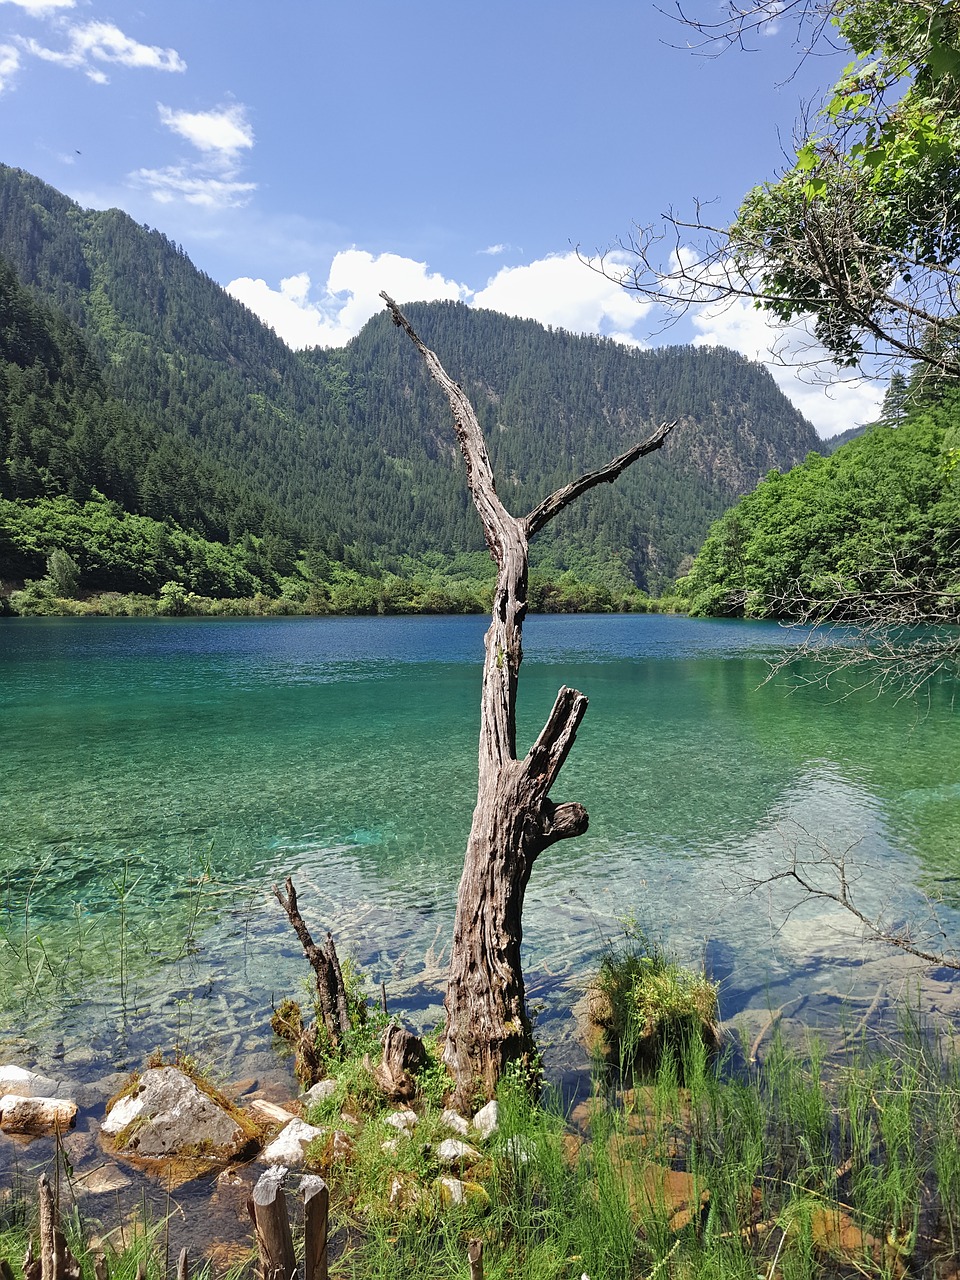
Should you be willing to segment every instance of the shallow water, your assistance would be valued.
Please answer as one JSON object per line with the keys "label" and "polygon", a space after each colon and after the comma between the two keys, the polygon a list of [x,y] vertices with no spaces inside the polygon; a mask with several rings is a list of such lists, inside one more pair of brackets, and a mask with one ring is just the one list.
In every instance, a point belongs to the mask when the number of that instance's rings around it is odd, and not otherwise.
{"label": "shallow water", "polygon": [[[0,1058],[88,1079],[138,1063],[154,1048],[181,1045],[234,1077],[274,1072],[268,1023],[272,1001],[300,989],[307,967],[269,886],[292,873],[314,932],[330,929],[376,984],[385,980],[391,1005],[425,1024],[439,1019],[443,961],[475,788],[477,700],[484,619],[474,618],[255,620],[17,619],[0,622],[0,884]],[[532,876],[525,915],[525,969],[556,1073],[580,1061],[570,1039],[569,1004],[599,955],[630,918],[686,958],[706,957],[723,978],[724,1017],[755,1015],[804,994],[831,1008],[840,995],[872,993],[878,972],[839,913],[812,904],[789,915],[790,895],[744,888],[784,866],[794,851],[816,859],[848,850],[863,874],[857,891],[870,911],[890,902],[892,920],[917,915],[923,889],[945,894],[944,925],[956,940],[960,894],[958,730],[950,685],[935,686],[921,707],[867,691],[843,699],[785,676],[765,685],[766,659],[794,637],[774,625],[652,616],[533,617],[526,623],[519,738],[523,747],[538,732],[561,683],[586,691],[591,705],[556,795],[584,801],[592,817],[587,836],[549,849]]]}

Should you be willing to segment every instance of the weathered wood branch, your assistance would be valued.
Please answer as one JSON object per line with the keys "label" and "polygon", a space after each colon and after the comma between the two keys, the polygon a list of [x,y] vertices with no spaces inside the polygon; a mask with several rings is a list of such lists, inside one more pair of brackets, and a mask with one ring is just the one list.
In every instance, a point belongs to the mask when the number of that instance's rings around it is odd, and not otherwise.
{"label": "weathered wood branch", "polygon": [[538,738],[522,762],[516,754],[516,695],[522,652],[522,627],[527,611],[529,538],[564,508],[593,486],[614,481],[632,462],[662,446],[675,424],[662,424],[654,434],[605,466],[556,491],[522,520],[510,514],[499,499],[483,434],[471,403],[388,294],[381,294],[395,322],[409,336],[450,405],[471,493],[497,570],[490,625],[486,634],[480,712],[478,791],[459,889],[445,1005],[447,1015],[444,1060],[455,1081],[453,1104],[465,1110],[472,1105],[479,1085],[490,1098],[505,1065],[517,1060],[533,1071],[534,1051],[532,1028],[526,1009],[520,956],[523,897],[535,859],[552,843],[584,833],[589,818],[582,804],[553,802],[548,795],[570,751],[587,706],[587,698],[577,690],[562,688]]}
{"label": "weathered wood branch", "polygon": [[300,942],[307,959],[314,971],[320,1012],[327,1032],[334,1047],[338,1046],[350,1028],[349,1006],[344,982],[332,935],[328,931],[324,947],[318,947],[299,911],[297,895],[291,876],[286,878],[285,885],[286,894],[274,883],[272,892],[284,910]]}
{"label": "weathered wood branch", "polygon": [[679,421],[661,423],[647,439],[635,445],[603,467],[583,475],[578,479],[556,491],[545,499],[524,518],[523,524],[527,537],[531,538],[561,511],[586,492],[600,484],[613,482],[638,459],[661,448]]}
{"label": "weathered wood branch", "polygon": [[500,545],[502,524],[514,521],[502,504],[496,493],[496,485],[482,430],[472,405],[460,386],[449,376],[435,353],[427,347],[393,299],[382,290],[380,295],[390,310],[394,323],[405,331],[423,358],[429,373],[446,395],[452,411],[457,438],[467,469],[467,482],[482,522],[487,540],[494,557],[498,558],[496,547]]}

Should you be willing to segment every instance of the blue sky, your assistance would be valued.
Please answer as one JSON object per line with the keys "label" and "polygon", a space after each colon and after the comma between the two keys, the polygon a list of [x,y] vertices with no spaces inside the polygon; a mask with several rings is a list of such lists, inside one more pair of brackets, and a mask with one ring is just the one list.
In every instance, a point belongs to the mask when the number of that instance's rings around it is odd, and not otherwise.
{"label": "blue sky", "polygon": [[[800,58],[786,31],[764,36],[753,52],[705,58],[683,47],[691,34],[645,0],[551,0],[426,0],[405,4],[392,0],[149,0],[125,4],[91,0],[0,0],[0,159],[36,174],[88,207],[117,206],[182,244],[194,263],[260,314],[293,346],[343,343],[373,314],[381,287],[400,299],[448,297],[634,343],[721,341],[755,358],[777,336],[746,306],[695,316],[660,334],[662,317],[578,261],[573,250],[604,251],[669,208],[689,213],[695,198],[714,201],[710,212],[726,222],[748,187],[777,173],[801,105],[834,79],[842,58]],[[773,366],[774,377],[824,435],[873,417],[880,391],[870,384],[822,387],[808,374]]]}

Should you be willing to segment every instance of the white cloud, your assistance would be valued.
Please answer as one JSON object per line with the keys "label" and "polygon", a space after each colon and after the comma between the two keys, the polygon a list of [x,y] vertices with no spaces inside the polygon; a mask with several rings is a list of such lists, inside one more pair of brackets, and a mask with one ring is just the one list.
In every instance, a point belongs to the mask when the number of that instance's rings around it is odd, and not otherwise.
{"label": "white cloud", "polygon": [[639,345],[642,340],[635,332],[635,327],[649,311],[651,304],[638,302],[636,298],[600,272],[589,268],[574,252],[552,255],[523,266],[503,268],[473,299],[473,304],[515,316],[532,319],[577,333],[599,333],[629,344]]}
{"label": "white cloud", "polygon": [[219,107],[205,112],[180,111],[158,104],[158,109],[161,121],[169,129],[185,139],[203,152],[227,162],[234,160],[240,151],[253,146],[254,136],[252,128],[247,120],[244,107],[239,104]]}
{"label": "white cloud", "polygon": [[310,296],[313,289],[309,274],[302,273],[283,279],[278,290],[272,289],[263,279],[238,278],[226,285],[227,292],[247,306],[294,348],[314,346],[342,346],[360,331],[366,321],[383,307],[379,292],[384,289],[399,302],[466,299],[470,291],[464,286],[427,270],[426,264],[390,253],[375,256],[366,251],[351,249],[337,253],[332,262],[326,283],[312,302]]}
{"label": "white cloud", "polygon": [[[550,256],[520,267],[504,268],[479,292],[428,270],[426,264],[392,254],[375,254],[352,248],[335,255],[324,287],[315,286],[306,272],[286,277],[275,290],[262,279],[238,278],[226,285],[229,293],[250,308],[294,348],[345,345],[383,305],[378,293],[383,289],[402,303],[415,300],[454,299],[580,333],[597,333],[627,345],[639,345],[638,323],[649,322],[650,304],[638,303],[633,295],[583,264],[574,253]],[[696,345],[722,345],[768,365],[780,388],[825,437],[859,423],[875,419],[883,390],[868,380],[846,380],[826,386],[815,381],[803,368],[776,362],[824,357],[802,326],[780,327],[745,301],[726,306],[702,305],[691,311]]]}
{"label": "white cloud", "polygon": [[12,86],[13,79],[20,66],[20,56],[18,51],[14,46],[3,43],[0,47],[0,94]]}
{"label": "white cloud", "polygon": [[30,13],[37,14],[43,14],[58,9],[75,7],[75,0],[0,0],[0,3],[12,3]]}
{"label": "white cloud", "polygon": [[496,243],[478,251],[481,254],[491,256],[498,256],[504,253],[507,246],[500,243]]}
{"label": "white cloud", "polygon": [[257,183],[240,181],[228,176],[212,176],[191,169],[186,166],[171,166],[161,169],[140,168],[130,176],[135,185],[145,186],[159,203],[168,204],[179,197],[190,204],[212,208],[226,208],[245,204],[257,187]]}
{"label": "white cloud", "polygon": [[801,324],[782,325],[744,298],[728,303],[702,305],[690,316],[697,333],[693,345],[722,345],[768,365],[780,389],[814,426],[821,436],[827,438],[856,425],[876,420],[883,397],[883,388],[869,379],[841,376],[833,369],[834,380],[827,380],[832,369],[826,352],[816,341],[807,327]]}
{"label": "white cloud", "polygon": [[70,68],[81,69],[96,83],[107,83],[106,73],[96,63],[116,64],[130,68],[180,72],[186,70],[186,63],[175,50],[143,44],[127,36],[115,24],[104,22],[91,22],[83,25],[73,26],[66,28],[68,47],[62,50],[50,49],[33,39],[21,40],[22,47],[33,55],[46,61]]}

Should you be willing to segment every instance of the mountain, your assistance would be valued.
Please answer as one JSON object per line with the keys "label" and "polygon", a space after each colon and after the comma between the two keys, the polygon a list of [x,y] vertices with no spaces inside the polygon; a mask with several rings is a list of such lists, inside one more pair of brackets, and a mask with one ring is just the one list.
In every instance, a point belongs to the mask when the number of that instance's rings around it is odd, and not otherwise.
{"label": "mountain", "polygon": [[[110,410],[137,425],[112,437],[126,488],[116,498],[128,511],[172,517],[186,528],[233,543],[245,533],[275,540],[288,560],[297,547],[313,546],[334,560],[408,573],[420,563],[447,564],[462,552],[483,552],[482,535],[466,489],[447,407],[411,348],[382,313],[342,350],[296,352],[192,264],[180,247],[117,210],[87,211],[31,175],[0,165],[0,250],[40,307],[79,334]],[[536,554],[546,570],[659,589],[700,544],[712,520],[771,469],[786,469],[818,447],[817,436],[762,368],[722,349],[669,348],[645,352],[457,304],[443,303],[407,307],[410,319],[475,401],[507,505],[518,512],[583,471],[614,456],[662,419],[680,420],[667,448],[633,468],[617,485],[586,496],[541,536]],[[18,467],[36,465],[44,495],[71,494],[94,479],[34,455],[18,445]],[[2,493],[29,497],[8,466]]]}

